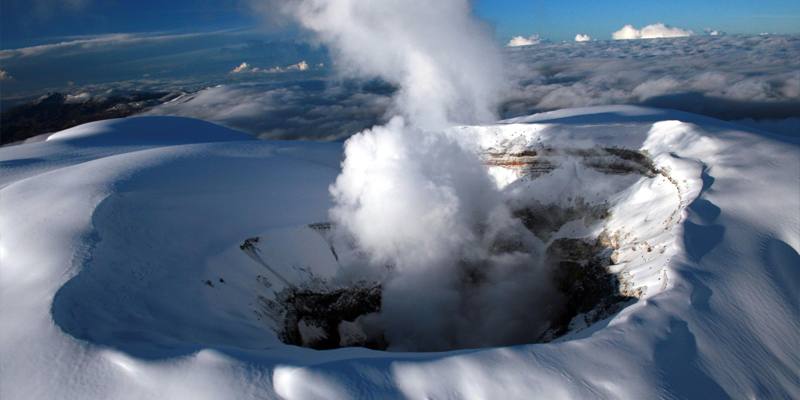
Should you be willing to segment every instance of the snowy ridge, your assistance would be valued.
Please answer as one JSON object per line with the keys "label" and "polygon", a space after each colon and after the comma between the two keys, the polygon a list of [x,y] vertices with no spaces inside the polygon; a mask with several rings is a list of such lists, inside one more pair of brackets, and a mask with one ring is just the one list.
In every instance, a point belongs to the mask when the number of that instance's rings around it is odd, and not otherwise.
{"label": "snowy ridge", "polygon": [[[573,332],[550,343],[436,353],[393,353],[354,348],[320,351],[283,345],[255,309],[266,284],[255,276],[264,275],[275,290],[278,281],[239,248],[243,240],[258,234],[260,256],[293,283],[312,271],[325,277],[337,268],[329,243],[307,224],[326,221],[331,203],[327,188],[339,172],[341,144],[257,141],[235,131],[191,119],[168,117],[146,117],[96,122],[54,134],[47,141],[0,148],[0,399],[70,398],[400,398],[631,398],[800,397],[800,362],[795,349],[800,348],[800,255],[800,149],[796,142],[708,118],[677,112],[625,106],[609,106],[544,113],[487,126],[454,128],[453,133],[479,137],[479,152],[522,152],[529,148],[623,148],[644,151],[662,173],[646,179],[620,175],[601,182],[599,172],[562,168],[528,182],[508,168],[491,167],[499,184],[509,190],[535,185],[552,189],[572,178],[586,191],[608,197],[612,215],[604,223],[566,226],[556,234],[619,232],[612,271],[622,277],[624,288],[638,300],[611,317],[585,327],[574,321]],[[575,195],[573,186],[565,185],[552,199]]]}

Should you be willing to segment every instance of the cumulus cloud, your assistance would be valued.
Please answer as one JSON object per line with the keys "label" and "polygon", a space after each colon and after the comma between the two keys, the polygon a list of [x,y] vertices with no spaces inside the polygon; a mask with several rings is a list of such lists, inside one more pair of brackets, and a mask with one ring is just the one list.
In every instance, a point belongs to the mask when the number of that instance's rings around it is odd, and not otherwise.
{"label": "cumulus cloud", "polygon": [[0,69],[0,81],[8,80],[12,79],[12,76],[2,69]]}
{"label": "cumulus cloud", "polygon": [[246,62],[242,62],[241,64],[231,70],[231,73],[241,73],[250,72],[252,71],[252,67]]}
{"label": "cumulus cloud", "polygon": [[289,66],[284,69],[286,69],[290,70],[305,71],[309,69],[309,67],[308,63],[304,60],[301,61],[295,64],[289,65]]}
{"label": "cumulus cloud", "polygon": [[541,42],[541,38],[536,34],[526,37],[520,36],[516,36],[512,37],[506,45],[508,47],[514,47],[534,45]]}
{"label": "cumulus cloud", "polygon": [[[302,60],[297,63],[289,65],[284,67],[276,66],[269,68],[261,68],[252,66],[246,62],[243,62],[239,65],[231,70],[230,73],[234,74],[253,73],[280,73],[296,71],[306,71],[310,69],[309,64],[304,60]],[[324,65],[319,63],[318,67],[322,67]]]}
{"label": "cumulus cloud", "polygon": [[612,33],[612,39],[617,40],[646,39],[660,38],[681,37],[694,35],[691,30],[685,30],[680,28],[668,26],[662,23],[656,23],[637,29],[631,25],[625,25],[619,30]]}
{"label": "cumulus cloud", "polygon": [[574,40],[577,42],[585,42],[590,41],[593,39],[587,34],[580,34],[580,33],[576,35]]}

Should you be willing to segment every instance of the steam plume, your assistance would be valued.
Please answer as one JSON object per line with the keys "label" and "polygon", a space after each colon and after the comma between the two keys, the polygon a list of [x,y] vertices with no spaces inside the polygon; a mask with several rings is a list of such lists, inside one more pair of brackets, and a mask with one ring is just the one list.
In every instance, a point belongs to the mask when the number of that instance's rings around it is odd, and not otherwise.
{"label": "steam plume", "polygon": [[[386,80],[400,87],[394,99],[394,116],[388,124],[358,133],[347,141],[342,173],[330,189],[336,204],[329,214],[342,232],[352,237],[368,258],[369,268],[378,270],[390,264],[392,271],[384,280],[382,323],[393,348],[434,350],[463,346],[486,345],[535,337],[543,327],[509,322],[535,318],[537,310],[519,298],[536,298],[521,292],[549,292],[543,274],[539,274],[536,242],[512,216],[469,138],[456,135],[450,127],[457,123],[475,123],[494,119],[503,83],[501,55],[486,27],[471,16],[470,2],[464,0],[422,1],[303,0],[290,3],[284,8],[331,50],[335,66],[344,74]],[[499,239],[510,232],[523,243],[523,250],[499,255],[490,251]]]}

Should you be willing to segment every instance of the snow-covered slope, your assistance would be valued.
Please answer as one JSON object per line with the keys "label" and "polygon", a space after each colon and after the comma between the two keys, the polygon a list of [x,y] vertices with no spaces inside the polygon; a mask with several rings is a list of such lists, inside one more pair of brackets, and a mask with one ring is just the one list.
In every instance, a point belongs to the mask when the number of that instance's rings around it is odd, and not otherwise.
{"label": "snow-covered slope", "polygon": [[[400,397],[423,398],[800,398],[800,300],[800,143],[747,128],[689,114],[634,107],[616,106],[565,110],[520,118],[489,126],[456,128],[479,139],[479,152],[521,154],[530,148],[559,149],[625,148],[645,151],[660,173],[648,178],[604,175],[564,165],[531,180],[500,162],[489,167],[506,192],[542,193],[537,202],[575,196],[576,186],[610,201],[611,215],[601,226],[564,226],[556,236],[595,228],[617,233],[612,271],[623,279],[625,290],[638,299],[615,315],[586,327],[574,323],[571,333],[549,343],[435,353],[394,353],[355,348],[319,351],[281,344],[261,310],[258,296],[273,293],[282,285],[258,260],[275,268],[289,281],[334,274],[338,265],[323,234],[307,225],[326,221],[330,202],[328,188],[339,172],[341,144],[256,141],[243,134],[197,120],[169,117],[145,117],[94,122],[51,135],[47,141],[0,148],[0,399],[73,398],[373,398]],[[240,251],[243,239],[258,235],[257,253]]]}

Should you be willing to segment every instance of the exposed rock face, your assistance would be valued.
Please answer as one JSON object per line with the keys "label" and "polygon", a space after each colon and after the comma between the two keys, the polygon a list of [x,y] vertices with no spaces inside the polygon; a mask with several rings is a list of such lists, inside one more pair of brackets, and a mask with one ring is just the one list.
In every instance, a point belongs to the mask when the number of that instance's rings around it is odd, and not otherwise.
{"label": "exposed rock face", "polygon": [[[283,307],[283,329],[280,333],[281,339],[286,343],[318,349],[331,349],[343,346],[340,328],[343,322],[355,322],[359,317],[381,311],[381,285],[358,284],[350,287],[333,289],[287,288],[278,294],[277,303]],[[376,337],[356,333],[348,336],[344,345],[383,349],[387,348],[382,336]],[[350,323],[348,327],[351,331],[360,329]],[[362,340],[353,340],[358,336]]]}
{"label": "exposed rock face", "polygon": [[607,218],[609,214],[607,203],[595,204],[590,204],[579,198],[574,200],[574,204],[564,206],[560,205],[535,203],[523,208],[514,211],[514,216],[520,219],[527,229],[544,241],[548,241],[551,235],[568,222],[583,219],[586,224],[590,224]]}
{"label": "exposed rock face", "polygon": [[531,178],[535,178],[550,172],[559,167],[559,158],[570,157],[578,158],[585,166],[607,174],[623,174],[634,173],[649,177],[655,176],[658,172],[651,160],[644,154],[639,151],[613,147],[581,149],[557,148],[544,147],[527,149],[523,151],[514,153],[494,152],[484,154],[485,165],[503,167],[517,170],[519,174]]}
{"label": "exposed rock face", "polygon": [[569,332],[571,322],[577,317],[582,316],[582,325],[589,325],[618,312],[631,297],[620,294],[620,283],[617,276],[609,272],[607,267],[611,264],[610,256],[613,250],[606,245],[602,237],[594,240],[566,238],[556,239],[547,249],[546,262],[553,266],[555,282],[559,291],[564,294],[566,300],[564,312],[552,322],[551,329],[543,336],[542,341],[548,341]]}

